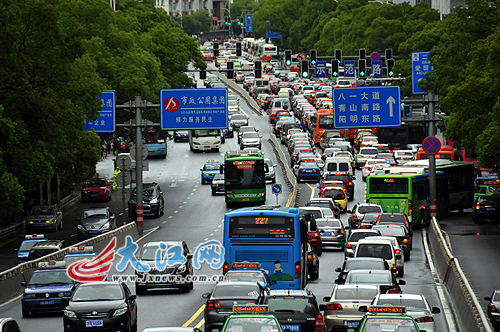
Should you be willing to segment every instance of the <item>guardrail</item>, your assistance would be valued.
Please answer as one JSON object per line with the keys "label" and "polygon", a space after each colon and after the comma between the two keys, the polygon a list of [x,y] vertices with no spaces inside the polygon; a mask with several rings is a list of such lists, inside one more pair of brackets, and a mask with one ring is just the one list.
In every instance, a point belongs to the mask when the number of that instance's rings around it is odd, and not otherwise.
{"label": "guardrail", "polygon": [[457,258],[453,256],[452,251],[448,242],[445,238],[445,233],[441,228],[436,218],[432,217],[431,229],[427,234],[430,242],[437,268],[438,273],[442,283],[445,285],[452,299],[459,319],[464,330],[468,332],[477,331],[493,332],[494,330],[482,307],[478,297],[472,287]]}
{"label": "guardrail", "polygon": [[38,262],[53,260],[61,260],[65,255],[69,253],[69,248],[80,246],[94,246],[94,251],[98,253],[108,245],[109,241],[105,241],[116,236],[117,240],[117,248],[124,246],[126,236],[129,235],[136,240],[139,236],[135,222],[125,225],[111,232],[97,236],[43,257],[24,263],[18,265],[10,269],[0,273],[0,288],[3,292],[0,292],[0,304],[23,293],[24,287],[21,286],[21,282],[25,281],[29,281],[34,272],[38,267]]}

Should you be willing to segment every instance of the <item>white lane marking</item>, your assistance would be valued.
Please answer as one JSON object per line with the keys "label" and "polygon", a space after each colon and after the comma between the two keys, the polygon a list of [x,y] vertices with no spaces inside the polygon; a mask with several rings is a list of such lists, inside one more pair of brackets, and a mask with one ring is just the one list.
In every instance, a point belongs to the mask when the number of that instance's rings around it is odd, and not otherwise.
{"label": "white lane marking", "polygon": [[178,213],[178,212],[177,210],[172,213],[176,214]]}
{"label": "white lane marking", "polygon": [[209,238],[205,238],[204,241],[210,240],[209,239]]}
{"label": "white lane marking", "polygon": [[167,217],[170,219],[174,217],[172,216]]}

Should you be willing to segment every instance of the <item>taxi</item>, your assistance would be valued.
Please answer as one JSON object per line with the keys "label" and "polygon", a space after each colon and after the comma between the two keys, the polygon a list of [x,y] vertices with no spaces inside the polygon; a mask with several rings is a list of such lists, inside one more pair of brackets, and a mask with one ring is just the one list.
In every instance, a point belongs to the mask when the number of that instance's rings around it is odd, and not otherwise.
{"label": "taxi", "polygon": [[319,197],[329,197],[333,198],[334,201],[339,204],[341,208],[344,212],[347,211],[347,200],[348,202],[347,193],[345,187],[335,186],[329,186],[322,188],[319,193]]}
{"label": "taxi", "polygon": [[25,239],[17,250],[17,264],[19,264],[27,261],[28,256],[31,249],[37,242],[46,241],[48,241],[47,240],[43,234],[33,234],[29,235],[25,235]]}
{"label": "taxi", "polygon": [[222,332],[259,332],[263,331],[270,332],[284,332],[280,324],[274,315],[269,314],[269,309],[267,305],[233,305],[233,314],[228,317],[225,322],[221,331]]}
{"label": "taxi", "polygon": [[230,270],[225,273],[223,281],[225,282],[242,281],[255,281],[261,284],[264,289],[272,289],[272,285],[276,284],[275,280],[271,281],[268,276],[265,270],[261,269],[261,264],[257,262],[258,263],[248,262],[233,262]]}
{"label": "taxi", "polygon": [[29,317],[36,312],[59,311],[64,310],[67,305],[62,298],[71,296],[77,284],[77,283],[68,276],[65,261],[50,261],[48,262],[40,262],[37,270],[35,270],[29,282],[22,282],[21,285],[25,287],[22,299],[22,317]]}
{"label": "taxi", "polygon": [[496,195],[500,195],[500,185],[496,184],[492,185],[481,185],[477,187],[476,188],[474,192],[474,201],[478,201],[476,200],[481,196]]}
{"label": "taxi", "polygon": [[203,184],[207,183],[211,183],[215,175],[220,173],[220,169],[222,164],[217,160],[207,160],[202,169],[200,169],[201,173],[201,183]]}
{"label": "taxi", "polygon": [[[384,331],[391,332],[397,332],[401,331],[410,332],[421,332],[415,320],[410,316],[406,314],[406,308],[403,306],[377,306],[371,305],[369,311],[363,318],[359,324],[357,332]],[[367,311],[367,306],[360,306],[359,311]],[[355,326],[350,326],[354,328]]]}
{"label": "taxi", "polygon": [[63,261],[67,262],[66,263],[66,266],[70,266],[73,263],[82,260],[90,260],[94,259],[97,255],[97,254],[94,250],[93,246],[80,246],[76,247],[73,247],[69,248],[69,253],[64,256]]}

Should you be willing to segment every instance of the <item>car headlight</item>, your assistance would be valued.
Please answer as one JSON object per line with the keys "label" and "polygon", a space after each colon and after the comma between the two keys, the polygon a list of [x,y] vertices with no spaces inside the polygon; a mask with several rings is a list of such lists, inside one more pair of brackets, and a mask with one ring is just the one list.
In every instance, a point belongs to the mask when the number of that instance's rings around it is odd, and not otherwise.
{"label": "car headlight", "polygon": [[150,203],[153,204],[157,204],[158,202],[158,198],[154,198],[150,200]]}
{"label": "car headlight", "polygon": [[179,266],[177,270],[178,275],[179,274],[184,273],[187,269],[186,265],[184,264],[183,264]]}
{"label": "car headlight", "polygon": [[60,292],[62,293],[58,293],[58,297],[69,297],[71,296],[71,292]]}
{"label": "car headlight", "polygon": [[69,318],[77,318],[76,313],[74,311],[68,310],[64,310],[64,315],[68,317]]}
{"label": "car headlight", "polygon": [[104,224],[103,224],[100,229],[104,230],[106,229],[110,229],[111,227],[110,223],[109,222]]}
{"label": "car headlight", "polygon": [[78,223],[77,228],[79,230],[83,230],[81,231],[85,230],[85,227],[83,225],[79,224]]}
{"label": "car headlight", "polygon": [[214,140],[214,144],[220,144],[221,141],[220,140],[216,140],[215,142]]}
{"label": "car headlight", "polygon": [[32,299],[36,298],[36,295],[34,294],[24,294],[24,298],[27,299]]}
{"label": "car headlight", "polygon": [[126,313],[128,310],[128,308],[126,307],[122,308],[120,308],[116,310],[115,311],[113,315],[113,317],[117,317],[122,315]]}

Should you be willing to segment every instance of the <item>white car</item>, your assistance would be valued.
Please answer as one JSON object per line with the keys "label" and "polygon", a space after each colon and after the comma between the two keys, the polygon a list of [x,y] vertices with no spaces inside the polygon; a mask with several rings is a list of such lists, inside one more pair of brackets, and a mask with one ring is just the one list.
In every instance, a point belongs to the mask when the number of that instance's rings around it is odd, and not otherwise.
{"label": "white car", "polygon": [[412,160],[414,155],[414,152],[410,150],[397,150],[395,151],[394,152],[394,157],[398,165],[402,165]]}
{"label": "white car", "polygon": [[370,172],[373,166],[377,164],[387,165],[385,159],[367,159],[365,164],[363,168],[362,169],[362,180],[365,181],[370,174]]}

